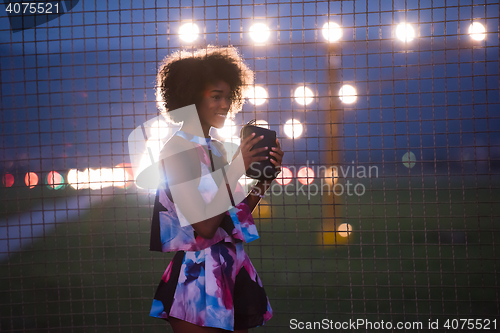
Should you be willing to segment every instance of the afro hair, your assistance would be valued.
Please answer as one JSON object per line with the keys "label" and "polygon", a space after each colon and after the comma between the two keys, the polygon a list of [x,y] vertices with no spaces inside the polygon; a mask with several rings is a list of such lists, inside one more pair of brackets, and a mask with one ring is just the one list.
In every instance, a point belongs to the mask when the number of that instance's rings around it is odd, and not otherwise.
{"label": "afro hair", "polygon": [[207,46],[209,47],[192,52],[184,51],[178,51],[165,58],[161,64],[157,76],[156,91],[158,105],[161,111],[172,121],[177,123],[183,120],[168,112],[185,106],[201,102],[203,92],[209,85],[222,80],[229,85],[232,103],[229,111],[231,116],[240,111],[244,102],[243,90],[253,84],[253,73],[244,63],[235,47],[221,47]]}

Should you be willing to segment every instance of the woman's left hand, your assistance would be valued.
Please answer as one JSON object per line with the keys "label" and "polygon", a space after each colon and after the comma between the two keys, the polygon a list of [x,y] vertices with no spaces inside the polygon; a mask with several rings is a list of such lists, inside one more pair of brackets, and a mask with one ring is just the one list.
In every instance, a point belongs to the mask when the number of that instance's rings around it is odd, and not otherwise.
{"label": "woman's left hand", "polygon": [[271,161],[277,169],[281,171],[282,160],[284,153],[281,149],[280,144],[278,139],[276,139],[277,147],[273,147],[271,148],[272,150],[270,153],[270,154],[273,158],[270,159]]}

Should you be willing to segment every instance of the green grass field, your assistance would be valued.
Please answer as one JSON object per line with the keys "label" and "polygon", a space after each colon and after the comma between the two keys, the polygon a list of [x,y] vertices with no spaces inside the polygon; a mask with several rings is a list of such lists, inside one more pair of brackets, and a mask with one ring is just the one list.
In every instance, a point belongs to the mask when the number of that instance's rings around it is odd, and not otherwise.
{"label": "green grass field", "polygon": [[[294,318],[300,321],[319,321],[325,318],[335,321],[366,319],[372,321],[422,321],[426,326],[428,319],[467,318],[499,318],[498,271],[500,267],[500,226],[500,188],[492,183],[419,177],[375,179],[366,183],[366,193],[362,196],[342,196],[335,207],[339,217],[335,224],[349,223],[353,230],[348,239],[332,232],[333,219],[326,219],[327,206],[333,203],[332,196],[271,196],[267,198],[270,214],[256,219],[261,238],[247,246],[247,251],[264,284],[274,310],[274,318],[264,327],[254,332],[289,332],[289,321]],[[148,316],[155,288],[173,254],[152,253],[148,249],[151,206],[155,194],[131,190],[115,189],[115,194],[76,221],[57,224],[54,233],[46,235],[35,241],[33,247],[12,255],[0,265],[0,332],[169,332],[168,323]],[[3,189],[4,198],[8,197],[18,206],[2,207],[1,216],[27,210],[40,202],[41,193],[27,199],[11,199],[23,197],[12,189]],[[65,195],[89,195],[89,191],[76,192],[67,188]]]}

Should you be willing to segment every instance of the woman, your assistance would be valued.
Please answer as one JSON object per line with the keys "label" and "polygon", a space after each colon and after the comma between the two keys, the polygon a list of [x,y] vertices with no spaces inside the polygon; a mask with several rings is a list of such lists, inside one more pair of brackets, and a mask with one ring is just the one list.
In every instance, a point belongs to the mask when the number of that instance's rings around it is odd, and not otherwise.
{"label": "woman", "polygon": [[[253,83],[253,75],[233,47],[221,48],[210,47],[193,53],[179,52],[167,57],[161,66],[157,78],[157,90],[167,117],[174,122],[183,122],[181,129],[169,140],[162,150],[162,171],[166,177],[158,189],[153,216],[151,239],[151,250],[177,251],[164,274],[155,295],[150,315],[168,320],[175,332],[220,332],[224,331],[247,332],[249,328],[260,326],[272,317],[272,311],[261,282],[243,247],[243,242],[250,242],[258,237],[251,213],[270,185],[271,180],[257,183],[249,194],[244,194],[238,180],[252,163],[264,160],[270,157],[257,155],[269,147],[251,150],[262,137],[251,136],[242,141],[241,145],[229,164],[222,144],[209,136],[210,127],[222,128],[227,115],[233,116],[243,105],[242,88]],[[283,153],[277,140],[277,146],[270,151],[271,162],[280,169]]]}

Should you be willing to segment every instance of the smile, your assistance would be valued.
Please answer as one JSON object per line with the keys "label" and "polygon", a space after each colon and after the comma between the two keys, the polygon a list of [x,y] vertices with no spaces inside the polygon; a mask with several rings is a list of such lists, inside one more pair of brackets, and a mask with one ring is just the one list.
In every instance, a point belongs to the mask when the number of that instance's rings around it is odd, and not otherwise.
{"label": "smile", "polygon": [[228,115],[224,114],[217,113],[216,115],[223,118],[227,118],[225,117]]}

